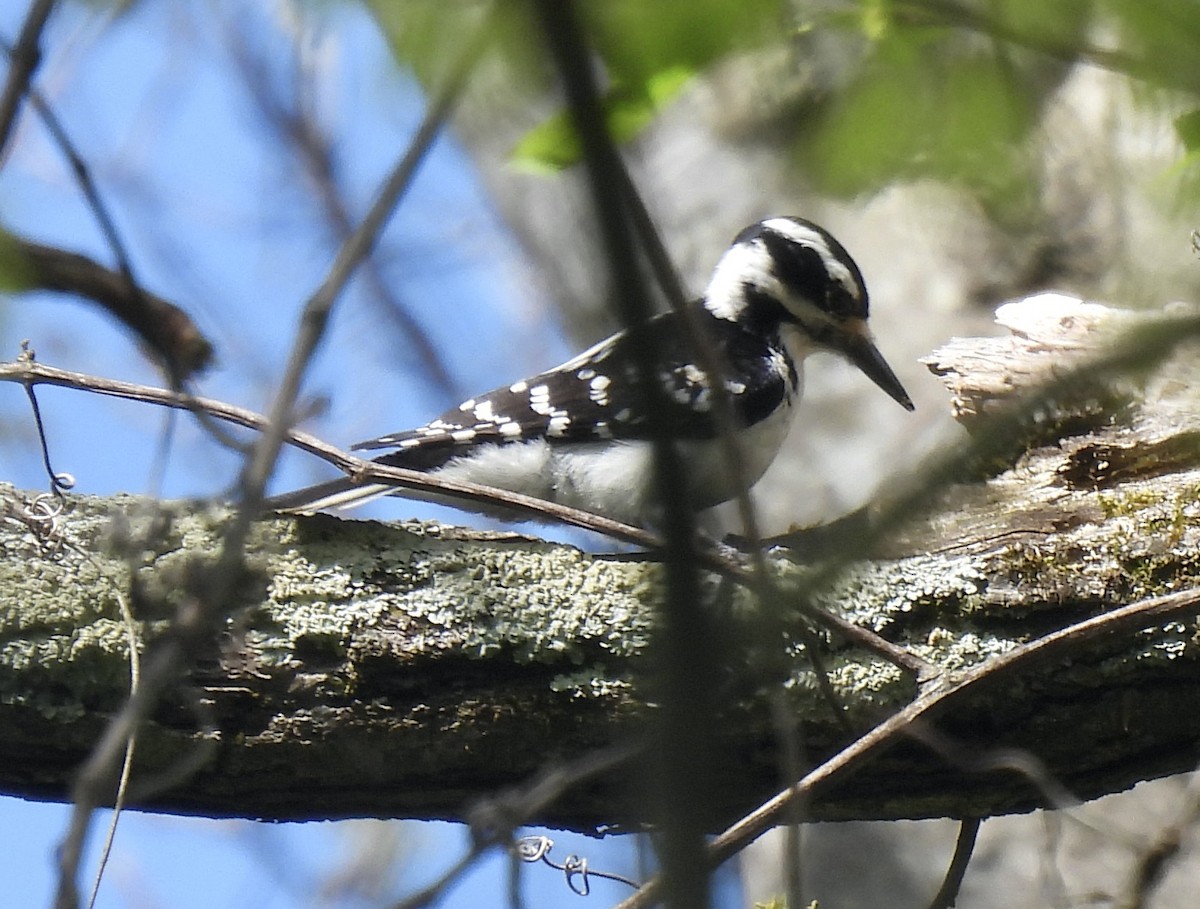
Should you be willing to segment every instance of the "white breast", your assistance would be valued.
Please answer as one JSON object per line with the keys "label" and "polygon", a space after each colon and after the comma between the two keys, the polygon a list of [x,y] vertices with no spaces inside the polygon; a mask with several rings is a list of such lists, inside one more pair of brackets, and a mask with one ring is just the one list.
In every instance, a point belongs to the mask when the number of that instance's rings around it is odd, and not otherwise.
{"label": "white breast", "polygon": [[[728,447],[718,442],[687,442],[681,446],[697,509],[708,508],[734,498],[742,491],[737,484],[739,471],[731,469],[726,452]],[[747,486],[751,486],[759,480],[773,461],[790,429],[794,398],[765,419],[738,434],[736,449],[740,458],[740,473]]]}
{"label": "white breast", "polygon": [[593,512],[631,524],[642,524],[649,498],[646,479],[652,472],[652,452],[649,443],[609,441],[554,446],[542,439],[504,445],[483,445],[433,472],[438,476],[484,484]]}

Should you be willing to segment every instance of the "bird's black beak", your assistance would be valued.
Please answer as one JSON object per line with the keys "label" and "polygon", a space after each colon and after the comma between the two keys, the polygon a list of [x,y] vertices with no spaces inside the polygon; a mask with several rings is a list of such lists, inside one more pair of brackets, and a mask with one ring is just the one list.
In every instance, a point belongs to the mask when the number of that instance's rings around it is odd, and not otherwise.
{"label": "bird's black beak", "polygon": [[840,351],[855,365],[891,397],[909,411],[914,411],[914,405],[898,379],[875,345],[864,321],[850,326],[841,339]]}

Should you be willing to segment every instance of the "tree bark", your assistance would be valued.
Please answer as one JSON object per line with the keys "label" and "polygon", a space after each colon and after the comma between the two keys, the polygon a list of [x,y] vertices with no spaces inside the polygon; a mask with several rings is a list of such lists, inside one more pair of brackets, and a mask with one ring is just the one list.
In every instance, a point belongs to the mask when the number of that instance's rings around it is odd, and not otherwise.
{"label": "tree bark", "polygon": [[[642,694],[662,572],[648,559],[597,556],[512,534],[477,533],[425,523],[382,524],[316,516],[266,518],[257,525],[252,567],[223,635],[139,733],[133,785],[136,805],[173,812],[285,819],[357,816],[463,818],[468,803],[609,744],[636,741],[654,709]],[[784,786],[778,748],[779,691],[798,726],[804,757],[814,764],[913,699],[919,681],[834,637],[822,637],[822,661],[843,711],[824,698],[798,630],[801,598],[877,631],[934,664],[936,686],[1061,626],[1138,600],[1195,585],[1200,566],[1200,420],[1192,353],[1181,351],[1149,373],[1054,387],[1000,450],[976,451],[971,463],[989,475],[920,495],[925,512],[888,531],[872,557],[841,567],[815,594],[807,588],[822,557],[811,534],[769,560],[778,594],[765,606],[737,585],[711,580],[709,603],[728,628],[722,712],[711,723],[725,775],[708,808],[715,828]],[[1200,756],[1200,631],[1189,618],[1073,651],[1068,660],[990,685],[823,793],[806,808],[817,819],[973,816],[1030,809],[1065,790],[1084,799],[1194,766]],[[212,505],[73,496],[66,511],[47,525],[21,516],[25,495],[5,488],[8,520],[0,526],[0,792],[47,799],[67,799],[73,773],[129,690],[129,653],[117,595],[128,596],[141,640],[152,642],[216,545],[227,512]],[[1133,316],[1043,297],[1001,311],[1013,337],[951,344],[929,360],[946,379],[964,424],[983,433],[1001,404],[1097,350]],[[634,763],[566,789],[535,821],[581,829],[641,824],[648,800]]]}

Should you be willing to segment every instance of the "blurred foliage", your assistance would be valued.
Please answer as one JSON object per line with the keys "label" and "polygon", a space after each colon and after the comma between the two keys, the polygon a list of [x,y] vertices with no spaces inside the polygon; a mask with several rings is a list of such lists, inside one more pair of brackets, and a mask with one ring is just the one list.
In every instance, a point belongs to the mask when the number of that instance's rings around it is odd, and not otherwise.
{"label": "blurred foliage", "polygon": [[538,52],[538,32],[528,4],[521,0],[413,0],[367,0],[367,4],[391,43],[399,60],[411,68],[423,85],[430,89],[440,82],[464,41],[491,16],[489,26],[493,50],[502,55],[513,90],[526,94],[543,91],[547,88],[549,71],[544,64],[544,55]]}
{"label": "blurred foliage", "polygon": [[[691,0],[687,3],[638,0],[581,0],[578,5],[603,66],[606,109],[614,136],[627,141],[639,134],[697,73],[730,54],[776,41],[786,34],[787,0]],[[426,0],[368,0],[399,56],[427,86],[439,77],[439,70],[467,33],[481,21],[492,4],[483,0],[453,0],[449,3]],[[494,45],[508,66],[516,91],[544,92],[548,84],[540,53],[529,53],[540,37],[528,4],[519,0],[499,0]],[[525,166],[556,171],[579,160],[578,142],[562,113],[548,118],[519,144],[514,156]]]}
{"label": "blurred foliage", "polygon": [[1193,0],[1106,0],[1101,5],[1116,27],[1121,48],[1126,56],[1120,63],[1134,76],[1163,87],[1177,89],[1193,95],[1200,95],[1200,4]]}
{"label": "blurred foliage", "polygon": [[[646,81],[633,89],[619,88],[610,90],[604,99],[607,123],[611,135],[619,142],[631,141],[650,124],[661,109],[670,102],[695,74],[689,67],[680,66],[651,74]],[[581,158],[581,150],[577,135],[566,111],[560,111],[527,133],[513,150],[513,162],[526,170],[555,172],[576,163]]]}
{"label": "blurred foliage", "polygon": [[1175,123],[1176,132],[1188,153],[1200,152],[1200,109],[1194,109],[1176,118]]}
{"label": "blurred foliage", "polygon": [[0,292],[13,293],[33,288],[35,282],[29,261],[18,240],[8,231],[0,230]]}
{"label": "blurred foliage", "polygon": [[[618,141],[631,141],[671,102],[692,78],[708,66],[738,50],[763,45],[785,33],[787,4],[781,0],[741,0],[733,7],[728,0],[693,0],[689,3],[636,0],[582,0],[579,4],[603,67],[607,88],[604,100],[610,131]],[[531,169],[557,170],[578,162],[582,150],[564,111],[552,117],[526,135],[513,152],[516,163]]]}
{"label": "blurred foliage", "polygon": [[[690,78],[728,55],[779,40],[787,34],[788,4],[783,0],[701,0],[686,3],[637,0],[581,0],[579,7],[586,20],[609,86],[605,101],[613,136],[625,142],[635,137],[682,90]],[[564,167],[579,160],[579,147],[564,119],[559,119],[559,145],[539,163],[549,167]],[[536,164],[529,143],[547,130],[544,124],[517,147],[517,157],[524,165]]]}
{"label": "blurred foliage", "polygon": [[[782,97],[776,125],[810,178],[825,192],[847,196],[872,191],[898,179],[931,177],[959,184],[1000,205],[1030,191],[1028,137],[1038,124],[1043,107],[1072,65],[1082,62],[1119,72],[1155,90],[1140,96],[1177,113],[1200,103],[1200,0],[693,0],[689,3],[639,0],[578,0],[607,87],[606,108],[614,134],[623,142],[636,138],[696,74],[736,60],[740,79],[781,78],[754,71],[753,60],[787,50],[803,98],[772,90],[760,94]],[[401,59],[428,84],[470,27],[490,6],[482,0],[369,0]],[[536,45],[539,38],[527,2],[500,0],[501,10],[495,44],[507,65],[513,102],[541,109],[551,84]],[[555,171],[579,160],[578,143],[562,113],[550,116],[518,142],[513,158],[525,166]],[[1181,168],[1197,167],[1198,113],[1175,120],[1186,151]],[[804,39],[816,33],[835,38],[836,60],[814,59],[829,50]],[[816,82],[798,74],[816,68],[836,75]]]}
{"label": "blurred foliage", "polygon": [[1007,187],[1020,164],[1019,145],[1036,121],[1036,109],[1021,86],[1019,73],[996,53],[948,45],[947,28],[891,24],[880,32],[857,77],[815,117],[810,134],[801,138],[801,151],[814,177],[826,192],[850,194],[875,188],[895,179],[933,174],[967,183],[979,182],[979,189]]}

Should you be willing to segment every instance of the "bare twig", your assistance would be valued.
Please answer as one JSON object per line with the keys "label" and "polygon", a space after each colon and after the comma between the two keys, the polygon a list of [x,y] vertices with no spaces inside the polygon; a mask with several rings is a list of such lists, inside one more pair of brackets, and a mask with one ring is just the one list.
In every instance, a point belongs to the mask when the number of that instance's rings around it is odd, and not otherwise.
{"label": "bare twig", "polygon": [[173,381],[180,381],[209,365],[213,354],[212,346],[188,315],[178,306],[133,284],[128,275],[110,269],[83,255],[11,237],[9,241],[28,267],[28,277],[35,288],[78,295],[94,300],[137,335],[160,358]]}
{"label": "bare twig", "polygon": [[[981,754],[963,747],[925,721],[919,720],[909,725],[904,734],[923,745],[948,765],[965,773],[984,774],[1003,770],[1018,774],[1030,783],[1039,793],[1044,807],[1058,812],[1070,812],[1081,804],[1081,800],[1064,785],[1036,755],[1025,749],[1007,748],[987,748]],[[1087,827],[1087,823],[1077,816],[1071,818],[1080,825]]]}
{"label": "bare twig", "polygon": [[568,887],[578,896],[588,896],[590,892],[590,878],[594,877],[624,884],[634,889],[638,888],[638,883],[622,875],[597,870],[590,867],[587,859],[574,855],[569,855],[560,863],[552,860],[549,856],[554,844],[549,837],[539,835],[523,837],[515,844],[515,852],[520,861],[529,863],[540,862],[563,873]]}
{"label": "bare twig", "polygon": [[[691,347],[702,370],[709,378],[708,385],[713,401],[712,415],[725,461],[724,469],[735,478],[736,500],[743,537],[743,547],[749,554],[751,572],[741,572],[740,579],[756,591],[761,601],[769,606],[763,610],[764,624],[760,638],[764,641],[779,642],[781,625],[774,617],[787,615],[787,608],[771,609],[769,603],[784,603],[768,572],[755,509],[745,468],[738,422],[735,416],[732,399],[726,384],[728,369],[700,324],[695,310],[687,305],[688,300],[681,282],[642,198],[627,169],[618,157],[616,172],[625,194],[632,224],[641,238],[649,264],[672,309],[680,316]],[[797,630],[803,641],[823,696],[837,719],[844,723],[844,711],[829,677],[816,635],[808,625],[802,623]],[[927,664],[917,665],[906,655],[896,653],[897,665],[919,676],[932,670]],[[808,618],[813,618],[805,608],[801,608]]]}
{"label": "bare twig", "polygon": [[[93,909],[114,842],[118,823],[127,798],[137,740],[136,729],[128,738],[121,766],[112,813],[102,846],[94,879],[87,903],[87,909]],[[116,587],[114,581],[114,593],[117,599],[126,633],[129,650],[130,678],[130,694],[135,693],[140,683],[140,647],[138,628],[126,597]]]}
{"label": "bare twig", "polygon": [[1118,905],[1119,909],[1142,909],[1149,904],[1151,896],[1169,869],[1171,862],[1178,857],[1185,844],[1188,835],[1200,821],[1200,770],[1192,772],[1175,820],[1159,832],[1153,844],[1140,855],[1130,879],[1125,897]]}
{"label": "bare twig", "polygon": [[[895,745],[915,721],[931,719],[988,686],[1002,681],[1019,672],[1026,672],[1057,661],[1084,646],[1108,639],[1127,636],[1146,627],[1200,613],[1200,590],[1193,589],[1140,601],[1071,625],[987,661],[963,674],[959,679],[930,690],[842,750],[792,786],[773,797],[709,842],[707,858],[710,868],[720,865],[782,820],[794,798],[811,797],[836,783],[840,778]],[[618,905],[617,909],[642,909],[659,904],[664,897],[664,883],[660,877],[648,882],[638,893]]]}
{"label": "bare twig", "polygon": [[[289,429],[284,439],[288,444],[324,460],[346,473],[364,481],[380,481],[410,491],[412,498],[440,501],[443,496],[456,497],[468,503],[502,506],[534,519],[557,521],[650,549],[661,548],[661,541],[654,535],[635,527],[555,503],[477,484],[447,480],[416,471],[386,466],[362,459],[301,430]],[[240,426],[262,432],[269,426],[269,419],[261,414],[217,400],[193,396],[167,389],[93,376],[52,367],[29,360],[0,363],[0,382],[9,381],[30,385],[46,384],[199,413]],[[714,552],[711,556],[713,569],[736,572],[738,567]]]}
{"label": "bare twig", "polygon": [[[31,86],[27,90],[28,100],[68,163],[118,265],[116,274],[81,255],[14,239],[17,250],[24,258],[38,287],[90,297],[99,303],[137,335],[160,359],[173,385],[178,385],[211,363],[213,347],[189,317],[179,307],[149,293],[138,284],[126,247],[86,163],[48,102],[40,92]],[[0,48],[13,60],[15,51],[10,43],[0,37]]]}
{"label": "bare twig", "polygon": [[[69,474],[55,472],[52,465],[47,437],[39,403],[32,382],[25,382],[24,387],[34,420],[44,468],[53,494],[61,498],[64,491],[74,487],[74,478]],[[22,343],[21,361],[32,363],[34,359],[34,353],[26,341]]]}
{"label": "bare twig", "polygon": [[[53,493],[39,495],[32,504],[24,506],[18,511],[10,511],[8,517],[17,516],[38,540],[44,556],[55,558],[65,549],[70,549],[92,566],[98,577],[105,579],[112,587],[126,635],[130,678],[129,691],[132,696],[140,684],[141,659],[138,627],[127,599],[120,589],[120,581],[108,573],[103,565],[92,554],[77,544],[68,540],[59,520],[66,508],[59,477],[52,474]],[[89,909],[94,905],[115,836],[116,828],[127,795],[136,743],[136,734],[131,734],[125,743],[115,795],[113,812],[101,851],[88,903]],[[43,435],[43,451],[48,470],[49,457],[45,449],[45,440]],[[31,401],[36,402],[31,387],[27,386]]]}
{"label": "bare twig", "polygon": [[[661,859],[671,904],[698,909],[708,904],[709,882],[703,856],[705,794],[716,781],[711,767],[712,740],[706,727],[716,712],[715,631],[709,611],[696,605],[703,602],[698,582],[695,525],[680,457],[664,432],[652,435],[656,485],[663,511],[666,590],[661,609],[661,625],[656,632],[658,694],[662,707],[653,729],[655,744],[650,753],[652,775],[662,821]],[[573,125],[579,137],[594,210],[607,262],[613,300],[627,328],[649,320],[652,310],[649,294],[641,279],[631,225],[629,193],[622,191],[623,166],[607,130],[589,47],[570,0],[539,0],[535,7],[551,57],[557,69]],[[665,391],[652,377],[659,358],[657,339],[646,335],[635,350],[635,366],[647,413],[661,412]]]}
{"label": "bare twig", "polygon": [[956,904],[963,880],[973,852],[982,819],[973,817],[961,819],[954,852],[941,886],[929,905],[929,909],[952,909]]}
{"label": "bare twig", "polygon": [[[330,142],[300,94],[305,89],[300,79],[293,80],[296,96],[282,97],[265,71],[266,63],[255,57],[246,36],[248,31],[233,24],[224,29],[230,53],[251,98],[268,126],[294,154],[314,190],[324,217],[338,242],[346,242],[354,228],[353,217],[338,181],[338,166]],[[375,256],[368,254],[362,265],[362,273],[372,296],[386,316],[397,324],[401,333],[416,354],[417,373],[435,389],[446,394],[458,393],[459,389],[429,334],[403,301],[399,299],[380,269]]]}
{"label": "bare twig", "polygon": [[[790,709],[782,687],[777,687],[771,694],[772,724],[779,742],[781,777],[785,785],[792,781],[801,779],[807,764],[803,758],[802,729]],[[783,854],[781,862],[788,906],[804,906],[802,825],[805,819],[805,800],[797,797],[789,808],[783,830]]]}
{"label": "bare twig", "polygon": [[729,364],[724,363],[699,323],[696,313],[688,304],[688,296],[650,214],[627,168],[622,165],[618,172],[627,201],[632,223],[642,241],[644,252],[654,275],[673,310],[680,315],[691,347],[701,368],[709,378],[709,388],[714,406],[712,412],[725,461],[724,467],[736,480],[736,501],[747,548],[761,577],[766,578],[765,567],[762,561],[761,542],[756,513],[745,468],[739,426],[734,414],[732,399],[725,382]]}
{"label": "bare twig", "polygon": [[420,164],[447,120],[490,35],[492,21],[489,15],[464,45],[445,85],[428,109],[409,147],[383,184],[362,223],[343,243],[325,280],[309,300],[301,314],[300,327],[281,385],[269,414],[270,425],[242,475],[243,501],[247,511],[256,511],[261,504],[266,483],[286,434],[304,374],[320,340],[334,303],[356,269],[370,254],[399,200],[411,183]]}
{"label": "bare twig", "polygon": [[9,72],[3,90],[0,94],[0,160],[2,160],[9,142],[21,100],[27,90],[41,57],[40,44],[41,33],[55,5],[54,0],[34,0],[27,13],[16,43],[10,56]]}
{"label": "bare twig", "polygon": [[[27,92],[29,103],[38,115],[53,141],[69,164],[72,172],[111,250],[118,269],[132,285],[136,284],[130,257],[112,216],[91,174],[91,170],[73,142],[46,97],[31,85]],[[11,58],[13,49],[10,43],[0,38],[0,48]]]}
{"label": "bare twig", "polygon": [[639,744],[608,747],[566,764],[552,766],[541,772],[527,784],[476,805],[468,814],[473,838],[472,847],[435,881],[396,904],[393,909],[422,909],[437,900],[447,888],[491,850],[500,846],[512,846],[512,832],[532,818],[569,788],[617,768],[633,760],[641,750]]}
{"label": "bare twig", "polygon": [[489,36],[486,23],[467,41],[445,88],[431,106],[411,144],[380,189],[364,221],[341,248],[327,276],[305,306],[284,377],[269,414],[268,422],[240,476],[238,510],[226,528],[219,553],[195,592],[184,597],[171,626],[143,663],[142,683],[110,723],[80,772],[73,793],[74,808],[69,827],[59,852],[59,882],[56,905],[59,909],[74,909],[78,904],[76,878],[92,810],[99,800],[130,735],[156,702],[163,688],[187,665],[193,653],[210,635],[231,601],[240,579],[246,541],[263,502],[265,486],[286,437],[300,386],[312,355],[319,343],[333,306],[357,266],[369,252],[454,105]]}
{"label": "bare twig", "polygon": [[[965,443],[929,459],[909,485],[884,503],[869,523],[855,521],[835,534],[839,558],[822,563],[807,572],[793,594],[802,610],[813,593],[828,587],[850,564],[868,557],[880,543],[915,516],[925,513],[939,491],[963,478],[975,476],[980,460],[1011,449],[1013,439],[1025,437],[1030,423],[1047,405],[1083,395],[1093,395],[1115,378],[1135,375],[1162,361],[1184,343],[1200,338],[1200,316],[1194,313],[1156,318],[1124,330],[1104,352],[1058,374],[988,414]],[[931,687],[940,678],[935,667],[906,652],[888,660],[916,674],[919,681]],[[814,619],[828,627],[825,620],[813,611]]]}
{"label": "bare twig", "polygon": [[1020,29],[981,9],[945,0],[900,0],[896,8],[897,13],[918,22],[927,23],[933,22],[974,32],[1042,54],[1051,59],[1070,64],[1081,61],[1103,69],[1151,81],[1161,81],[1144,62],[1123,51],[1093,46],[1083,37],[1073,41],[1066,41],[1048,32]]}

